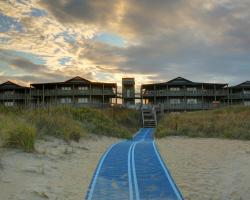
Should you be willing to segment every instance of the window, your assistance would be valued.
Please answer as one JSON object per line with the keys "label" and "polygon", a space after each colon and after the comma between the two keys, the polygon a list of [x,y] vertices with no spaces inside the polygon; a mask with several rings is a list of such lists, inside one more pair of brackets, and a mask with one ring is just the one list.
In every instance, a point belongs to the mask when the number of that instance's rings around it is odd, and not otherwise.
{"label": "window", "polygon": [[192,98],[188,98],[190,99],[187,99],[187,104],[197,104],[197,99]]}
{"label": "window", "polygon": [[4,106],[9,107],[13,107],[14,106],[14,102],[12,101],[7,101],[9,102],[4,102]]}
{"label": "window", "polygon": [[189,92],[193,92],[197,91],[197,88],[195,87],[187,87],[187,91]]}
{"label": "window", "polygon": [[67,90],[67,91],[72,89],[70,88],[72,87],[61,87],[61,90]]}
{"label": "window", "polygon": [[180,91],[180,88],[178,87],[172,87],[171,86],[170,91]]}
{"label": "window", "polygon": [[88,98],[78,98],[78,103],[88,103]]}
{"label": "window", "polygon": [[78,90],[87,90],[90,89],[86,86],[80,86],[79,85]]}
{"label": "window", "polygon": [[60,101],[62,104],[68,104],[72,102],[71,99],[72,98],[61,98]]}
{"label": "window", "polygon": [[13,95],[14,93],[14,91],[5,91],[4,94],[7,95]]}
{"label": "window", "polygon": [[181,102],[181,100],[179,99],[170,99],[170,104],[180,104]]}
{"label": "window", "polygon": [[244,94],[250,94],[250,90],[244,90]]}

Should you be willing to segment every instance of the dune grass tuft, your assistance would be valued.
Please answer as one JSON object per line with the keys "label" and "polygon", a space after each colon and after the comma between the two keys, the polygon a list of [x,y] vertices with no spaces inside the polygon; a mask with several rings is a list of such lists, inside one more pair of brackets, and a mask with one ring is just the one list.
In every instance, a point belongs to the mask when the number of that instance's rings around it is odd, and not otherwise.
{"label": "dune grass tuft", "polygon": [[164,116],[160,121],[156,133],[156,137],[163,137],[171,135],[181,136],[198,137],[214,137],[236,139],[241,139],[250,140],[250,107],[236,106],[230,107],[216,110],[208,111],[202,111],[182,113],[178,114],[174,113],[166,114]]}
{"label": "dune grass tuft", "polygon": [[4,141],[6,146],[22,148],[24,151],[29,152],[33,151],[35,147],[35,139],[43,137],[47,135],[61,138],[68,142],[72,140],[78,141],[82,138],[89,134],[94,134],[110,136],[130,139],[139,126],[139,111],[116,108],[105,109],[81,108],[68,107],[62,106],[64,107],[56,107],[32,109],[6,108],[0,107],[0,140]]}
{"label": "dune grass tuft", "polygon": [[20,148],[24,150],[26,152],[30,152],[34,151],[35,147],[36,127],[33,125],[24,120],[22,120],[13,116],[12,117],[8,116],[9,117],[1,117],[2,119],[0,123],[0,136],[2,139],[5,146],[10,147]]}

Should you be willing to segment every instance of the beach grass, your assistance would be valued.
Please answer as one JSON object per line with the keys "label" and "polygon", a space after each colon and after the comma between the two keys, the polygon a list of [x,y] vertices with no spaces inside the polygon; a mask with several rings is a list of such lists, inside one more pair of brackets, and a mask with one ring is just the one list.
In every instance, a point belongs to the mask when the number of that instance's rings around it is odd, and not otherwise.
{"label": "beach grass", "polygon": [[78,141],[88,135],[93,134],[109,136],[128,139],[132,137],[133,133],[139,128],[139,112],[134,110],[118,108],[101,109],[89,108],[76,108],[68,106],[58,106],[60,107],[55,107],[31,109],[9,108],[0,107],[0,139],[6,147],[11,147],[20,148],[27,152],[32,152],[35,148],[35,142],[37,138],[41,138],[48,135],[63,139],[67,142],[73,140]]}
{"label": "beach grass", "polygon": [[172,135],[177,136],[201,137],[218,138],[226,138],[235,139],[250,140],[250,107],[240,106],[230,106],[232,107],[223,108],[215,110],[207,111],[202,111],[179,113],[169,113],[164,115],[159,122],[156,132],[156,137],[160,137],[159,138]]}

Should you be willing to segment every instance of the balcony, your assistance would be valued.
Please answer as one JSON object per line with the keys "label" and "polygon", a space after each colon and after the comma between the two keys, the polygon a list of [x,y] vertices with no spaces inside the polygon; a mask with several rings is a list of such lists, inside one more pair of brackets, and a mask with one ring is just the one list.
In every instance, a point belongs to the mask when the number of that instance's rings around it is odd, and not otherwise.
{"label": "balcony", "polygon": [[151,97],[158,96],[156,97],[173,96],[226,96],[228,95],[228,91],[226,90],[200,90],[188,91],[183,89],[183,90],[176,91],[164,90],[155,90],[157,91],[152,90],[148,90],[144,92],[143,96],[146,97]]}
{"label": "balcony", "polygon": [[17,99],[15,100],[22,99],[26,99],[30,96],[28,94],[18,93],[7,93],[9,94],[0,93],[0,100],[10,100]]}
{"label": "balcony", "polygon": [[[45,90],[44,92],[44,96],[68,96],[77,95],[81,96],[88,95],[110,95],[114,96],[115,94],[115,92],[111,89],[103,89],[105,90],[100,89],[84,90],[78,90],[74,89],[70,90],[50,89],[52,90]],[[33,90],[31,93],[32,96],[43,96],[43,90]]]}
{"label": "balcony", "polygon": [[129,94],[125,92],[122,94],[123,99],[124,98],[135,98],[135,93],[133,92],[129,93]]}
{"label": "balcony", "polygon": [[227,104],[221,104],[217,105],[210,103],[202,103],[192,104],[188,104],[183,102],[179,104],[173,104],[167,103],[163,104],[164,108],[164,110],[176,111],[191,110],[206,110],[218,108],[228,106]]}
{"label": "balcony", "polygon": [[250,99],[250,94],[249,93],[239,92],[240,93],[236,93],[230,94],[230,98],[233,99]]}

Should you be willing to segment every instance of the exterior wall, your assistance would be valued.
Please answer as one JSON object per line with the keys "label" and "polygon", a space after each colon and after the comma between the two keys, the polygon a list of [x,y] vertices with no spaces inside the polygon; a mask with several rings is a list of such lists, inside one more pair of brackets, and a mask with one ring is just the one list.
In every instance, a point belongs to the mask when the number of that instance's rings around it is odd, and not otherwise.
{"label": "exterior wall", "polygon": [[154,84],[156,85],[142,85],[142,94],[143,102],[156,105],[161,104],[164,108],[165,111],[175,111],[198,110],[204,110],[211,109],[228,105],[229,101],[229,92],[228,88],[223,88],[222,85],[203,84],[175,85],[162,84],[160,85]]}
{"label": "exterior wall", "polygon": [[124,105],[135,105],[135,82],[134,78],[123,78],[122,81],[122,101]]}
{"label": "exterior wall", "polygon": [[112,104],[112,98],[116,98],[116,87],[103,84],[96,85],[98,84],[77,84],[71,84],[49,85],[45,85],[47,84],[37,86],[32,90],[31,95],[34,100],[33,103],[38,104],[61,105],[59,104],[82,106],[89,104]]}
{"label": "exterior wall", "polygon": [[250,89],[249,87],[233,88],[234,87],[230,88],[230,103],[233,105],[239,104],[248,106],[250,105],[249,101],[250,103]]}
{"label": "exterior wall", "polygon": [[[161,104],[164,108],[165,111],[176,111],[203,110],[212,109],[229,105],[243,105],[250,106],[250,81],[231,87],[225,87],[227,84],[216,84],[198,83],[192,82],[182,78],[177,78],[177,82],[167,82],[163,84],[152,84],[142,85],[141,90],[141,98],[143,104],[152,104],[156,105]],[[100,83],[87,81],[79,77],[68,81],[56,83],[32,84],[30,88],[20,86],[11,82],[0,84],[0,104],[7,106],[24,106],[55,105],[62,105],[60,104],[79,106],[102,106],[117,102],[118,97],[116,84]],[[135,84],[134,79],[127,79],[123,79],[123,92],[121,97],[124,105],[135,103]],[[128,90],[130,91],[128,96]]]}
{"label": "exterior wall", "polygon": [[6,106],[6,107],[21,106],[26,106],[28,105],[29,97],[29,91],[27,89],[23,88],[24,89],[0,89],[0,104]]}

